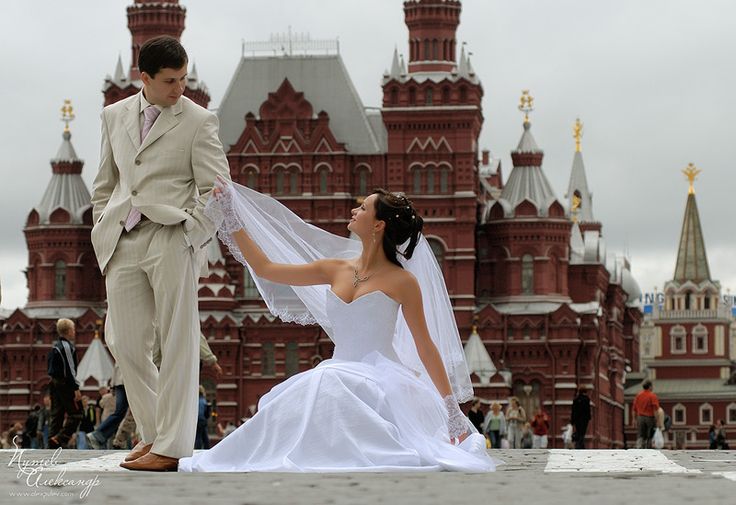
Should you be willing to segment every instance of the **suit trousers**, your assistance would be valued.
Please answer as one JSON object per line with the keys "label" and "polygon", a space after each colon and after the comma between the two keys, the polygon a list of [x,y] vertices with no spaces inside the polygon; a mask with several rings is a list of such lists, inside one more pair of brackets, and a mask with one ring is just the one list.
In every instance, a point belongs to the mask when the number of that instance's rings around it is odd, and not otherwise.
{"label": "suit trousers", "polygon": [[[123,232],[107,268],[106,283],[108,302],[106,326],[106,340],[124,378],[127,397],[143,442],[153,444],[151,453],[177,458],[192,456],[198,412],[198,352],[200,331],[197,292],[199,268],[192,249],[188,244],[182,224],[167,226],[144,220],[129,232]],[[154,323],[160,331],[162,358],[159,370],[151,357],[155,337]]]}

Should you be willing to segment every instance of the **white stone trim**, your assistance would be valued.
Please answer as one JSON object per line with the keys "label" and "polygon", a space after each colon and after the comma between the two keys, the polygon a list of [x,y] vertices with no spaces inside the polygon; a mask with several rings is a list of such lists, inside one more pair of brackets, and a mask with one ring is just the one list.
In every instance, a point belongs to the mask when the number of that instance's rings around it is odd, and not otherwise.
{"label": "white stone trim", "polygon": [[[687,332],[683,325],[674,325],[670,330],[670,354],[687,354]],[[676,349],[675,343],[675,339],[682,337],[682,345],[681,349]]]}

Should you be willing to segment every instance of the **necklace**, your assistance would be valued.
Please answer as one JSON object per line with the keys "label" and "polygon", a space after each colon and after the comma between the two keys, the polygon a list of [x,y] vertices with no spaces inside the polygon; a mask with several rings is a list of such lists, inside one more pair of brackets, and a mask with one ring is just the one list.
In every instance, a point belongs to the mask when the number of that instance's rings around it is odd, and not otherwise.
{"label": "necklace", "polygon": [[357,287],[359,283],[367,281],[371,276],[372,274],[364,276],[365,277],[360,277],[358,273],[358,269],[354,267],[354,272],[353,287]]}

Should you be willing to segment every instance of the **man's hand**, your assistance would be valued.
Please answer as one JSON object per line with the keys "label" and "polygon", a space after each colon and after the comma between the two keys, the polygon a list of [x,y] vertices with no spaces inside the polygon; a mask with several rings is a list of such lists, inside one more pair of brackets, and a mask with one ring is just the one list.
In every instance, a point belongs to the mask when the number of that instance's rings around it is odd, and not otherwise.
{"label": "man's hand", "polygon": [[221,378],[223,373],[223,371],[221,367],[217,361],[214,361],[210,363],[204,363],[204,366],[210,369],[217,379]]}

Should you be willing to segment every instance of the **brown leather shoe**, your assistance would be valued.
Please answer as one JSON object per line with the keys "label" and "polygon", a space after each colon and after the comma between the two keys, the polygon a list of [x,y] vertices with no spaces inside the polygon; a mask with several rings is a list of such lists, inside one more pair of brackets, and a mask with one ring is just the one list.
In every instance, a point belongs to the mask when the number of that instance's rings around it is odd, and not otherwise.
{"label": "brown leather shoe", "polygon": [[119,466],[130,470],[143,471],[152,471],[159,472],[176,471],[178,468],[178,459],[149,452],[143,456],[133,461],[123,462]]}
{"label": "brown leather shoe", "polygon": [[144,444],[141,440],[125,458],[126,463],[127,462],[135,460],[149,453],[153,444],[152,443]]}

